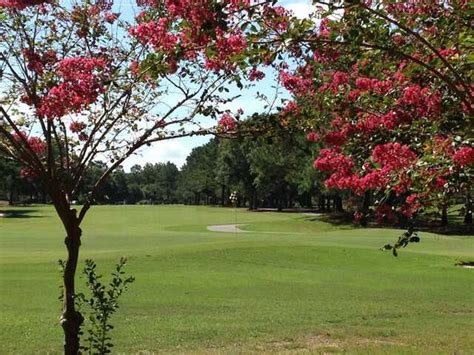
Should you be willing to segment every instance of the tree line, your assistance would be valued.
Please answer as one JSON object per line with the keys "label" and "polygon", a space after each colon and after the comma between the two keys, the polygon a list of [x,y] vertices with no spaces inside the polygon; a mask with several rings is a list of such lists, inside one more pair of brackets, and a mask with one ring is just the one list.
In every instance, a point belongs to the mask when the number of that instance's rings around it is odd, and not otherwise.
{"label": "tree line", "polygon": [[[311,165],[314,153],[304,135],[292,135],[281,131],[276,134],[257,137],[242,137],[235,139],[215,137],[206,144],[192,150],[181,169],[172,162],[140,165],[134,165],[127,173],[121,168],[116,170],[100,188],[95,197],[95,204],[181,204],[230,206],[234,203],[230,198],[233,192],[236,196],[235,204],[241,207],[255,208],[274,208],[279,209],[300,207],[304,208],[335,209],[342,209],[342,200],[338,194],[329,193],[320,182],[320,178]],[[0,199],[15,203],[45,203],[49,201],[40,181],[34,177],[23,176],[21,166],[13,161],[0,160],[0,171],[2,178],[0,185]],[[79,204],[84,203],[93,184],[107,168],[107,163],[96,162],[88,169],[77,195],[72,198]]]}
{"label": "tree line", "polygon": [[[317,149],[308,137],[301,133],[297,134],[288,127],[274,127],[265,134],[233,138],[215,137],[207,143],[192,150],[180,170],[173,162],[138,165],[133,165],[128,173],[122,168],[117,169],[100,187],[94,199],[94,204],[174,204],[230,206],[245,207],[253,210],[267,208],[279,210],[296,208],[317,210],[323,212],[355,212],[369,209],[373,203],[371,194],[358,195],[347,191],[340,191],[326,188],[324,181],[327,175],[314,168],[312,164]],[[42,183],[34,177],[25,175],[17,162],[0,159],[0,200],[7,200],[9,204],[22,203],[50,203]],[[88,193],[94,186],[95,181],[106,171],[108,165],[101,161],[93,163],[87,171],[77,195],[73,197],[73,203],[82,204],[88,199]],[[447,224],[447,204],[439,211],[431,211],[435,216],[439,215],[443,224]],[[464,204],[465,196],[460,194],[452,197],[450,204]],[[465,213],[465,222],[470,223],[470,208],[461,208]],[[374,215],[377,219],[393,224],[390,218],[379,218],[380,212],[375,210]],[[399,218],[395,224],[403,225],[403,220]]]}

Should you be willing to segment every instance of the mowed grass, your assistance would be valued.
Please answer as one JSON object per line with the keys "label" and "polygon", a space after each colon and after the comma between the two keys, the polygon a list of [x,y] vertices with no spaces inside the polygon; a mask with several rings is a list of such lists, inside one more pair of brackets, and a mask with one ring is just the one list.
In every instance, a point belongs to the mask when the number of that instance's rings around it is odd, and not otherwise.
{"label": "mowed grass", "polygon": [[[422,232],[422,242],[402,251],[398,259],[378,250],[381,246],[396,239],[401,231],[386,229],[357,229],[336,227],[303,214],[259,213],[224,208],[170,206],[95,206],[85,221],[81,257],[97,260],[100,272],[107,273],[121,256],[129,257],[127,269],[137,279],[120,301],[122,309],[113,317],[115,353],[269,353],[336,352],[369,353],[472,353],[474,346],[474,270],[454,267],[456,260],[474,260],[474,238],[466,236],[442,236]],[[15,208],[16,218],[0,218],[0,354],[61,353],[62,333],[58,320],[61,305],[58,300],[60,279],[56,260],[65,257],[64,234],[52,207]],[[247,233],[219,233],[207,231],[206,225],[240,223]],[[78,283],[82,288],[85,280],[78,278]]]}

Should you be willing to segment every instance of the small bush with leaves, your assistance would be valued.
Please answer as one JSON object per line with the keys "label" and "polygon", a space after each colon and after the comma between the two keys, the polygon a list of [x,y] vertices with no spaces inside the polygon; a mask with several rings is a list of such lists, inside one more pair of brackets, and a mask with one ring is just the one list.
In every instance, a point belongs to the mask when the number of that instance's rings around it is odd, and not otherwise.
{"label": "small bush with leaves", "polygon": [[409,243],[416,243],[420,242],[420,239],[417,233],[414,229],[413,226],[409,226],[406,232],[405,232],[400,236],[398,240],[394,245],[388,244],[383,247],[382,250],[392,250],[392,254],[395,256],[398,256],[398,252],[397,249],[408,247]]}
{"label": "small bush with leaves", "polygon": [[[126,264],[126,259],[122,257],[115,267],[115,271],[112,274],[112,279],[108,286],[101,282],[102,275],[97,273],[97,266],[95,262],[89,259],[85,261],[85,266],[83,273],[86,278],[86,285],[90,292],[89,297],[82,293],[76,294],[75,299],[77,308],[83,313],[90,314],[86,317],[86,321],[83,325],[80,334],[83,340],[80,349],[85,354],[106,354],[111,353],[111,349],[113,345],[111,341],[110,332],[114,327],[110,322],[112,315],[119,310],[118,299],[127,288],[130,283],[134,282],[134,277],[126,276],[123,269]],[[59,260],[60,268],[64,268],[64,262]],[[61,293],[60,300],[63,298]]]}

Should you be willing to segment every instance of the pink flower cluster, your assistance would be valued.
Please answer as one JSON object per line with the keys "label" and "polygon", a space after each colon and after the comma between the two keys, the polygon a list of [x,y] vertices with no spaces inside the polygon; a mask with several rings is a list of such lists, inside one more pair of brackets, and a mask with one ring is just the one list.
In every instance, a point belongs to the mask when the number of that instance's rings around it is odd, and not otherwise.
{"label": "pink flower cluster", "polygon": [[424,15],[437,16],[443,12],[443,7],[440,1],[422,1],[408,0],[410,1],[402,0],[404,1],[397,0],[387,6],[387,11],[392,14],[400,16],[401,15],[409,15],[413,16],[418,15]]}
{"label": "pink flower cluster", "polygon": [[217,36],[216,46],[217,50],[217,54],[211,57],[207,56],[206,67],[211,70],[218,71],[222,69],[232,70],[232,65],[229,65],[229,59],[233,56],[239,55],[245,51],[247,47],[247,43],[242,33],[241,32],[237,32],[229,35],[225,35],[223,31],[218,28],[216,32]]}
{"label": "pink flower cluster", "polygon": [[47,144],[41,138],[33,136],[28,137],[26,133],[22,132],[19,133],[21,134],[14,133],[13,137],[15,141],[22,145],[26,143],[33,152],[39,155],[43,154],[46,152],[47,148]]}
{"label": "pink flower cluster", "polygon": [[83,131],[86,127],[86,124],[83,122],[74,121],[70,124],[69,128],[72,133],[79,133]]}
{"label": "pink flower cluster", "polygon": [[57,62],[57,56],[55,51],[49,51],[41,54],[37,53],[30,49],[24,49],[22,52],[25,57],[28,69],[34,72],[40,76],[44,74],[45,68],[50,67]]}
{"label": "pink flower cluster", "polygon": [[108,11],[104,15],[104,21],[108,23],[113,24],[118,18],[119,14]]}
{"label": "pink flower cluster", "polygon": [[317,142],[320,138],[319,134],[315,132],[310,132],[306,135],[306,139],[311,142]]}
{"label": "pink flower cluster", "polygon": [[248,78],[251,81],[257,81],[262,80],[265,76],[265,75],[262,71],[255,69],[257,68],[253,68],[249,71]]}
{"label": "pink flower cluster", "polygon": [[399,143],[389,143],[376,146],[372,153],[372,158],[373,162],[379,164],[379,168],[373,169],[366,163],[362,170],[364,174],[360,175],[355,172],[355,165],[352,158],[341,153],[339,148],[329,149],[322,149],[319,156],[314,163],[314,167],[319,170],[329,172],[331,176],[324,182],[328,188],[349,189],[358,194],[362,194],[368,190],[380,188],[385,188],[392,180],[394,190],[399,194],[407,191],[411,184],[410,180],[405,173],[406,168],[414,164],[417,158],[416,154],[410,150],[408,146],[397,144]]}
{"label": "pink flower cluster", "polygon": [[336,94],[340,91],[340,87],[343,86],[347,85],[349,82],[349,76],[347,73],[340,71],[336,71],[332,73],[331,74],[331,81],[325,83],[318,88],[319,92],[324,92],[328,90],[329,90],[333,93]]}
{"label": "pink flower cluster", "polygon": [[387,220],[388,221],[392,223],[396,223],[398,219],[392,207],[388,204],[382,204],[378,206],[377,207],[375,211],[375,216],[376,220],[381,221]]}
{"label": "pink flower cluster", "polygon": [[365,134],[369,134],[377,130],[381,129],[392,130],[396,128],[399,124],[401,120],[398,114],[394,111],[391,111],[383,115],[371,114],[363,115],[359,115],[359,119],[356,125],[356,129],[360,132]]}
{"label": "pink flower cluster", "polygon": [[422,207],[422,203],[420,202],[420,198],[421,196],[415,193],[413,193],[406,197],[405,202],[399,209],[399,212],[403,215],[408,218],[412,218],[415,213]]}
{"label": "pink flower cluster", "polygon": [[152,45],[155,49],[163,51],[167,53],[174,51],[178,42],[178,36],[167,31],[170,21],[168,18],[162,18],[157,21],[151,21],[142,23],[134,27],[130,28],[129,32],[131,36],[135,37],[143,43]]}
{"label": "pink flower cluster", "polygon": [[300,112],[298,105],[295,101],[289,101],[283,108],[281,112],[281,115],[285,116],[289,114],[296,114]]}
{"label": "pink flower cluster", "polygon": [[330,18],[323,18],[320,23],[319,28],[319,36],[326,38],[329,38],[331,31],[329,26],[331,22],[329,19]]}
{"label": "pink flower cluster", "polygon": [[106,60],[100,58],[96,58],[74,57],[76,58],[67,58],[60,61],[57,70],[58,76],[62,79],[59,84],[51,88],[47,94],[41,99],[41,103],[37,110],[39,115],[46,117],[50,119],[62,117],[67,114],[80,112],[96,101],[98,96],[103,91],[103,83],[99,74],[104,72],[107,64]]}
{"label": "pink flower cluster", "polygon": [[321,171],[334,172],[345,176],[351,174],[354,164],[351,158],[341,153],[339,149],[326,149],[321,149],[320,153],[318,157],[314,163],[314,167]]}
{"label": "pink flower cluster", "polygon": [[306,79],[301,76],[294,75],[284,70],[280,70],[279,77],[281,81],[283,86],[289,91],[297,96],[304,96],[312,91],[313,83],[311,79]]}
{"label": "pink flower cluster", "polygon": [[284,31],[288,29],[289,21],[289,12],[284,7],[280,6],[270,6],[266,3],[264,11],[264,17],[268,27],[276,30],[277,31]]}
{"label": "pink flower cluster", "polygon": [[327,145],[334,146],[340,146],[347,142],[349,131],[350,125],[346,125],[343,129],[336,131],[332,131],[327,133],[324,137],[324,141]]}
{"label": "pink flower cluster", "polygon": [[[146,19],[141,23],[129,29],[129,33],[143,43],[152,45],[156,50],[164,52],[168,55],[168,59],[174,61],[171,72],[175,72],[180,59],[196,59],[200,53],[206,60],[207,69],[215,71],[225,70],[230,71],[236,68],[229,59],[234,58],[245,51],[247,47],[247,43],[242,33],[238,30],[223,30],[231,24],[232,12],[248,9],[250,5],[250,0],[227,0],[222,2],[228,13],[229,18],[224,18],[221,13],[216,10],[214,2],[209,0],[165,0],[164,4],[168,11],[169,17],[149,22],[143,15],[139,19]],[[158,5],[156,1],[140,1],[139,5],[153,7]],[[258,80],[263,78],[263,73],[256,71],[251,73],[252,80]]]}
{"label": "pink flower cluster", "polygon": [[393,82],[390,80],[380,80],[373,78],[372,79],[364,77],[358,77],[356,80],[356,87],[362,92],[367,92],[371,91],[378,95],[383,95],[389,92],[393,89]]}
{"label": "pink flower cluster", "polygon": [[0,8],[4,7],[5,8],[13,8],[17,9],[22,10],[28,7],[44,4],[49,2],[49,0],[0,0]]}
{"label": "pink flower cluster", "polygon": [[417,155],[406,145],[402,145],[399,143],[387,143],[375,147],[372,153],[372,158],[374,162],[380,164],[381,166],[390,170],[396,170],[410,166],[416,161]]}
{"label": "pink flower cluster", "polygon": [[417,84],[405,87],[401,96],[397,101],[397,105],[404,107],[413,108],[420,117],[429,117],[432,119],[439,117],[441,110],[441,93],[438,91],[431,92],[428,87],[422,88]]}
{"label": "pink flower cluster", "polygon": [[223,114],[218,122],[218,126],[221,131],[226,132],[234,131],[236,128],[236,121],[230,114],[226,113],[224,114]]}
{"label": "pink flower cluster", "polygon": [[467,146],[465,146],[454,152],[453,159],[453,161],[456,165],[461,166],[467,166],[473,164],[474,164],[474,148]]}

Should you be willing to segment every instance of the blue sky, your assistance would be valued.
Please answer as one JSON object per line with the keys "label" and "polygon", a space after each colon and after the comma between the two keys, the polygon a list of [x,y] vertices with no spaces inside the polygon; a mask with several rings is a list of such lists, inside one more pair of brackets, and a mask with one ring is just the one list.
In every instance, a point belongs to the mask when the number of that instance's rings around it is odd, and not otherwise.
{"label": "blue sky", "polygon": [[[127,172],[133,165],[138,164],[165,162],[170,161],[180,167],[184,164],[187,156],[193,148],[204,144],[209,141],[212,137],[189,137],[185,138],[177,139],[155,143],[153,146],[141,150],[136,154],[127,159],[123,166]],[[273,88],[276,84],[273,74],[269,72],[264,80],[260,81],[257,85],[249,90],[231,92],[231,95],[242,95],[226,107],[235,112],[239,108],[243,109],[246,115],[250,115],[255,112],[264,112],[263,105],[265,104],[256,98],[256,93],[259,92],[269,96],[274,96],[275,89]],[[279,3],[294,12],[297,17],[307,17],[311,9],[311,0],[282,0]],[[284,98],[289,96],[283,94],[279,96]],[[122,8],[123,12],[127,10]]]}

